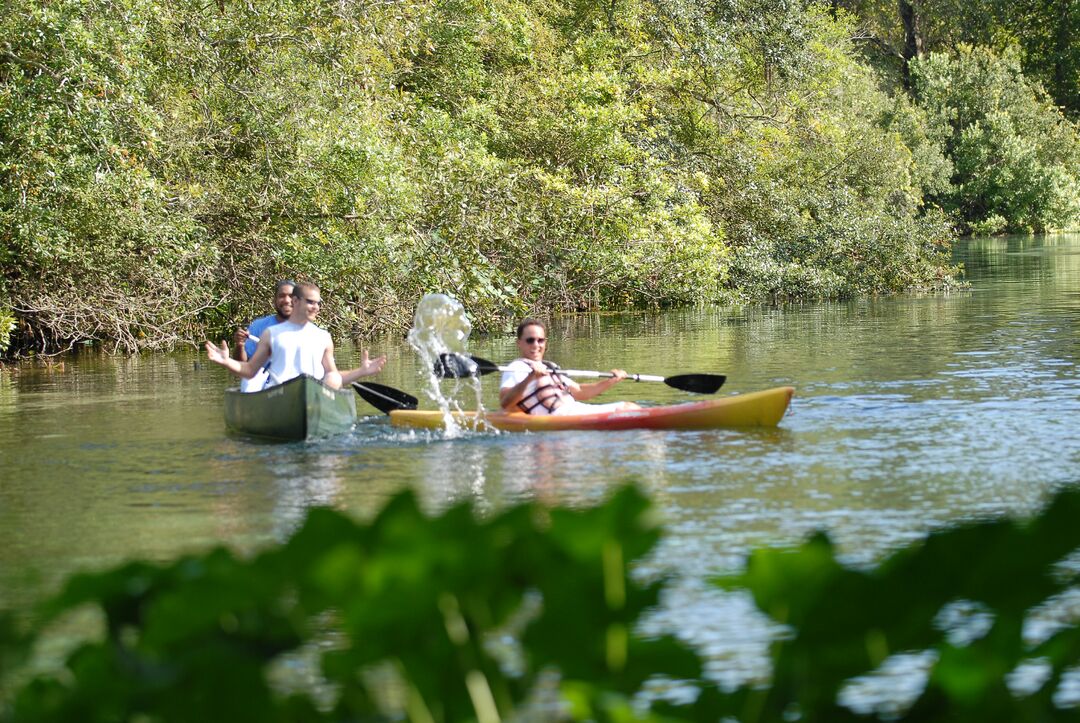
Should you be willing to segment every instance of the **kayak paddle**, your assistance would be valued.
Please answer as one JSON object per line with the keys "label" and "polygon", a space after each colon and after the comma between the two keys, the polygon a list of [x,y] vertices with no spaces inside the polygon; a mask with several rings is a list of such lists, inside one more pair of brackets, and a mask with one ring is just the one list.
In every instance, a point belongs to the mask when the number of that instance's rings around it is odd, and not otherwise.
{"label": "kayak paddle", "polygon": [[[455,378],[484,375],[496,372],[508,371],[509,367],[499,365],[478,357],[454,353],[440,355],[435,365],[435,375],[446,378]],[[726,380],[726,376],[718,374],[684,374],[667,377],[639,374],[628,374],[626,378],[635,381],[662,382],[671,387],[685,391],[704,394],[712,394],[719,390]],[[554,370],[566,376],[601,378],[609,378],[615,376],[610,372],[563,369]]]}
{"label": "kayak paddle", "polygon": [[395,410],[409,410],[416,409],[418,405],[418,399],[400,390],[381,384],[370,382],[353,382],[351,385],[359,396],[383,413],[387,414]]}
{"label": "kayak paddle", "polygon": [[[380,411],[387,414],[391,411],[406,409],[412,410],[418,408],[418,399],[398,389],[373,382],[353,382],[351,385],[359,396]],[[249,334],[249,338],[259,343],[259,338]]]}

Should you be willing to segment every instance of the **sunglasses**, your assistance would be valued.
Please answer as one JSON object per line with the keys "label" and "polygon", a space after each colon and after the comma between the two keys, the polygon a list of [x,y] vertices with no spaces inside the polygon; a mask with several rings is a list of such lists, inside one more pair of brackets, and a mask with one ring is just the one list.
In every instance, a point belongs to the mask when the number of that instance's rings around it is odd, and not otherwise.
{"label": "sunglasses", "polygon": [[304,298],[303,300],[310,306],[317,306],[321,307],[321,300]]}
{"label": "sunglasses", "polygon": [[528,337],[523,340],[526,344],[532,344],[534,343],[538,344],[542,344],[546,343],[546,338],[540,337]]}

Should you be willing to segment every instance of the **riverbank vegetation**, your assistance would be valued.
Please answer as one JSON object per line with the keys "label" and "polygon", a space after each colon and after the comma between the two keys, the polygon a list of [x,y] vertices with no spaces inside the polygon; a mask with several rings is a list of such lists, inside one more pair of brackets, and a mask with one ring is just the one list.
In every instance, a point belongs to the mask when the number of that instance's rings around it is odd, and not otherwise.
{"label": "riverbank vegetation", "polygon": [[[75,576],[33,615],[0,615],[0,722],[140,720],[181,721],[426,721],[573,720],[904,721],[1071,720],[1080,704],[1075,685],[1080,639],[1074,607],[1080,493],[1061,492],[1040,515],[1025,523],[1000,519],[937,532],[866,571],[844,567],[827,538],[819,534],[795,550],[761,550],[751,555],[744,573],[717,582],[724,588],[747,590],[775,627],[769,678],[719,686],[692,645],[673,635],[644,635],[641,624],[670,581],[631,573],[661,538],[653,510],[643,495],[628,486],[594,509],[572,510],[529,503],[478,519],[466,503],[427,519],[410,492],[395,497],[372,522],[360,524],[331,509],[314,510],[288,541],[245,560],[222,548],[163,564],[133,562],[102,572]],[[55,640],[62,621],[76,614],[93,628],[62,640]]]}
{"label": "riverbank vegetation", "polygon": [[452,294],[464,304],[478,330],[499,328],[525,312],[665,307],[698,303],[838,298],[950,287],[957,279],[947,251],[956,232],[1042,231],[1075,223],[1080,202],[1076,93],[1075,2],[968,3],[955,15],[905,3],[867,2],[631,0],[428,0],[190,4],[166,0],[9,0],[0,22],[0,316],[17,322],[0,351],[56,351],[91,342],[116,350],[163,349],[218,334],[266,310],[270,287],[279,276],[311,278],[324,285],[325,319],[339,334],[368,334],[407,327],[415,301],[432,290]]}

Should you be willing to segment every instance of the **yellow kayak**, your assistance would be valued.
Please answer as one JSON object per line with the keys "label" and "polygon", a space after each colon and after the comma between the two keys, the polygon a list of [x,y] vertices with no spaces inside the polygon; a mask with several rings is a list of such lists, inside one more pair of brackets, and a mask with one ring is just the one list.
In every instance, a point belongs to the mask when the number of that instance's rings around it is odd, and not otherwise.
{"label": "yellow kayak", "polygon": [[[616,412],[566,416],[530,415],[520,412],[489,412],[479,416],[476,412],[453,413],[452,417],[457,424],[468,429],[484,430],[493,428],[506,431],[607,430],[652,429],[690,430],[729,427],[775,427],[787,409],[794,391],[794,387],[778,387],[772,389],[703,401]],[[389,412],[391,423],[396,426],[433,429],[446,427],[446,417],[442,411],[394,410]]]}

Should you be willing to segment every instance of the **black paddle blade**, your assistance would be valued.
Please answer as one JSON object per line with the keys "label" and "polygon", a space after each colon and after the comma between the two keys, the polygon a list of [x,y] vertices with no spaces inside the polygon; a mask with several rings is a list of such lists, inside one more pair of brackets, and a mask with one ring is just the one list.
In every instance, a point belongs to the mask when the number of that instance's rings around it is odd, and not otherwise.
{"label": "black paddle blade", "polygon": [[458,353],[440,354],[434,365],[434,373],[441,378],[459,378],[483,375],[498,371],[497,366],[485,360]]}
{"label": "black paddle blade", "polygon": [[674,388],[694,393],[711,394],[719,390],[726,380],[726,376],[717,374],[683,374],[664,378],[664,383]]}
{"label": "black paddle blade", "polygon": [[416,409],[418,405],[418,399],[400,390],[384,385],[371,382],[353,382],[352,386],[359,396],[380,411],[387,414],[395,410],[407,410]]}

